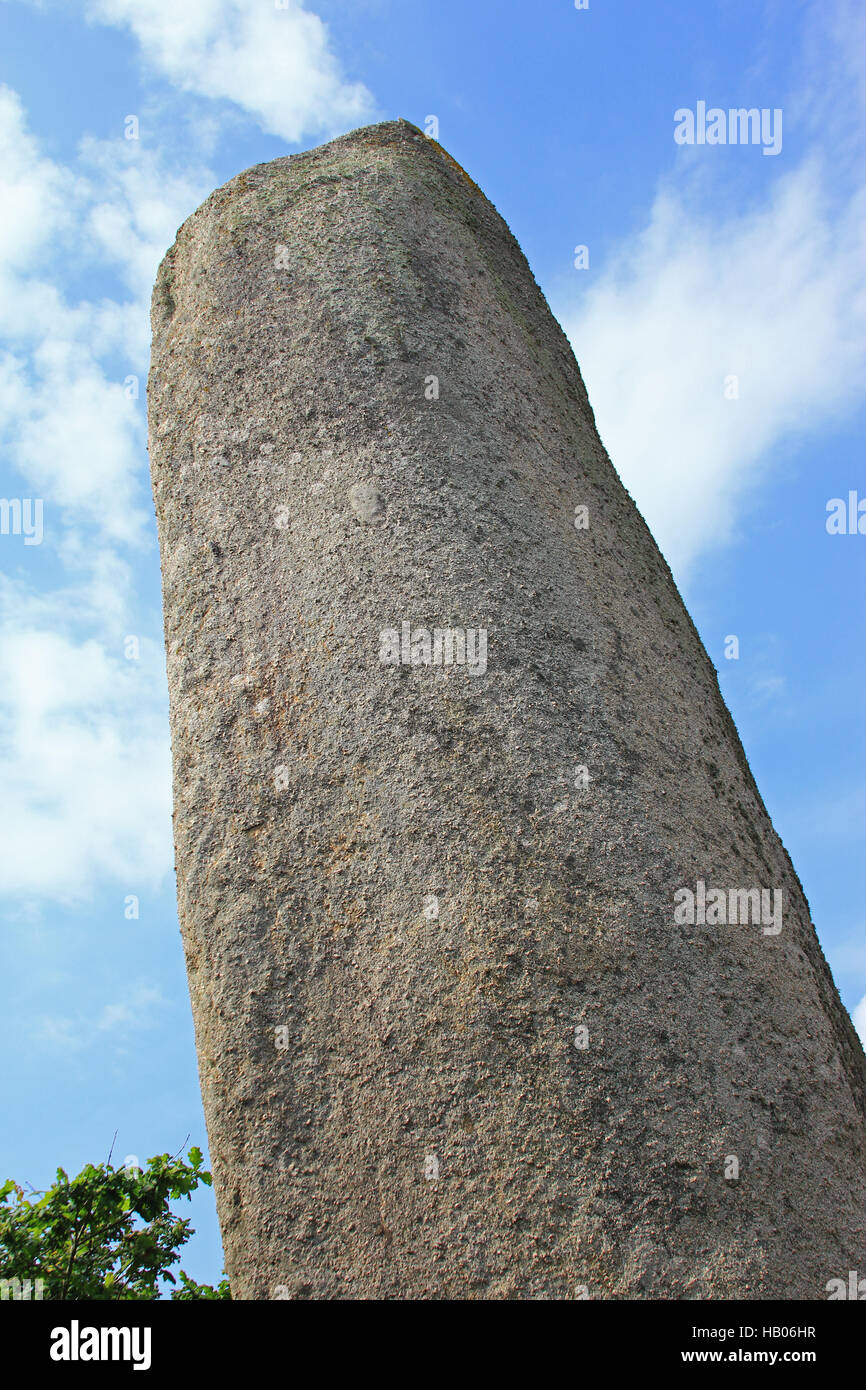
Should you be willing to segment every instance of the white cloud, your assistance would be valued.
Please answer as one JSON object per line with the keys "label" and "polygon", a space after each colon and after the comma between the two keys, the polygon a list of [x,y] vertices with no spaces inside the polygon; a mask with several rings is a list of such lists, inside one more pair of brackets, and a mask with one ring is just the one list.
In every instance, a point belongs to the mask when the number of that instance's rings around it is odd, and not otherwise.
{"label": "white cloud", "polygon": [[[729,151],[730,159],[713,161],[718,149],[679,149],[672,171],[660,179],[656,199],[639,232],[624,241],[586,294],[583,304],[559,314],[582,368],[600,432],[616,467],[681,582],[695,561],[731,539],[750,506],[750,494],[769,480],[773,450],[794,434],[819,434],[824,424],[836,425],[862,401],[866,362],[866,179],[858,137],[866,110],[866,83],[859,58],[866,33],[866,14],[859,0],[817,0],[803,9],[798,37],[802,50],[790,56],[793,83],[783,101],[787,144],[782,159],[757,161],[768,188],[760,201],[737,185],[752,150]],[[725,379],[738,377],[739,399],[725,398]],[[784,170],[797,143],[807,152],[798,166]]]}
{"label": "white cloud", "polygon": [[0,264],[18,268],[42,260],[46,248],[57,231],[68,224],[67,204],[74,181],[70,173],[42,156],[33,137],[27,132],[23,108],[17,93],[5,86],[0,86],[0,258]]}
{"label": "white cloud", "polygon": [[856,1005],[852,1015],[852,1020],[859,1037],[866,1049],[866,995],[864,995],[860,1002]]}
{"label": "white cloud", "polygon": [[[180,223],[200,204],[214,186],[215,178],[190,150],[182,167],[136,141],[84,139],[80,145],[81,166],[86,175],[89,200],[80,231],[82,238],[92,245],[94,256],[118,268],[124,281],[147,311],[159,262],[173,241]],[[146,311],[142,316],[148,335],[142,346],[149,353],[149,316]]]}
{"label": "white cloud", "polygon": [[[579,359],[601,434],[616,467],[679,578],[697,558],[730,538],[749,492],[760,480],[770,450],[790,432],[816,429],[857,404],[866,371],[866,189],[860,189],[841,207],[833,205],[817,157],[772,183],[763,207],[741,215],[696,210],[687,192],[667,184],[657,196],[647,226],[602,273],[579,312],[565,313],[562,320]],[[738,399],[725,397],[726,378],[737,377]]]}
{"label": "white cloud", "polygon": [[26,389],[18,378],[18,391],[0,396],[0,430],[9,437],[8,451],[35,494],[46,501],[46,534],[51,541],[58,531],[58,508],[68,508],[91,523],[96,523],[114,540],[140,543],[146,519],[136,475],[140,469],[144,435],[140,412],[124,393],[121,383],[109,381],[98,367],[66,341],[48,341],[40,345],[33,359],[39,368],[38,378]]}
{"label": "white cloud", "polygon": [[[2,782],[0,890],[32,906],[47,899],[79,903],[108,882],[129,893],[157,886],[172,867],[169,741],[162,647],[143,638],[141,661],[124,660],[122,638],[152,624],[137,622],[130,552],[147,544],[151,513],[145,447],[144,391],[149,352],[149,302],[156,270],[178,227],[216,183],[194,144],[179,151],[123,138],[82,141],[75,161],[67,168],[44,155],[15,92],[0,86],[0,445],[21,479],[4,479],[4,494],[40,497],[45,501],[45,550],[66,569],[59,587],[38,593],[24,583],[24,562],[38,572],[35,549],[2,550],[18,579],[0,581],[0,776]],[[369,99],[364,89],[342,83],[321,21],[292,4],[287,11],[219,3],[145,4],[101,6],[103,19],[130,25],[151,60],[182,90],[234,101],[286,138],[363,116]],[[93,303],[69,290],[81,273],[96,273],[110,295]],[[137,401],[123,389],[129,374],[140,379]]]}
{"label": "white cloud", "polygon": [[[91,634],[77,639],[61,630],[77,621],[72,593],[65,615],[55,606],[53,626],[38,627],[26,603],[18,605],[5,584],[2,592],[14,600],[0,622],[0,760],[3,770],[4,797],[0,809],[0,839],[5,847],[0,866],[0,892],[70,901],[83,900],[94,884],[117,882],[131,893],[159,884],[172,864],[169,740],[166,726],[161,652],[154,644],[142,643],[142,659],[125,661],[120,637],[114,644]],[[50,604],[44,599],[39,606],[48,618]]]}
{"label": "white cloud", "polygon": [[[178,226],[212,185],[213,178],[190,161],[184,172],[166,169],[162,159],[131,141],[84,141],[74,173],[41,156],[16,93],[0,86],[0,267],[0,328],[10,348],[0,357],[0,443],[32,494],[43,498],[49,518],[49,543],[56,532],[59,508],[68,510],[73,525],[94,525],[106,539],[125,544],[141,543],[150,512],[146,480],[144,382],[149,350],[149,297],[157,267]],[[103,268],[113,264],[133,297],[126,301],[71,302],[63,289],[68,273],[84,265]],[[122,384],[129,375],[139,375],[139,400],[130,399]]]}
{"label": "white cloud", "polygon": [[110,0],[93,0],[86,11],[90,20],[129,28],[138,41],[146,60],[178,90],[207,98],[231,101],[254,117],[265,131],[295,143],[312,132],[334,133],[368,120],[374,103],[364,84],[346,82],[330,46],[328,31],[321,19],[293,0],[280,9],[270,0],[255,4],[247,0]]}
{"label": "white cloud", "polygon": [[[196,204],[188,181],[165,177],[154,156],[131,154],[124,142],[88,142],[74,170],[63,168],[41,154],[16,94],[0,86],[0,328],[9,347],[0,356],[0,445],[22,478],[4,477],[3,493],[44,498],[44,548],[61,562],[69,578],[58,589],[36,592],[21,578],[0,580],[0,775],[2,779],[0,890],[17,898],[81,900],[99,883],[118,881],[127,892],[156,885],[171,867],[170,779],[162,652],[144,641],[140,662],[124,661],[122,638],[137,629],[132,613],[133,587],[126,551],[145,540],[148,517],[142,380],[138,402],[125,395],[121,374],[147,369],[149,280],[180,219]],[[101,266],[111,253],[135,296],[127,301],[75,302],[65,288],[68,274],[89,260]],[[44,565],[14,537],[6,537],[1,558],[20,577]]]}

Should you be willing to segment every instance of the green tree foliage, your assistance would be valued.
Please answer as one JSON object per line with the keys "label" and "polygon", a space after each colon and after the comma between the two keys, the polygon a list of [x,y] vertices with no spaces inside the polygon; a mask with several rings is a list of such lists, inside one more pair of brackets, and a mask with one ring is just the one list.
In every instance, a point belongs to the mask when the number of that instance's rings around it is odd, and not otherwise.
{"label": "green tree foliage", "polygon": [[[57,1169],[57,1181],[47,1192],[29,1195],[11,1179],[0,1187],[0,1279],[16,1281],[43,1281],[43,1298],[55,1300],[159,1300],[161,1278],[177,1286],[171,1267],[179,1260],[179,1250],[193,1232],[189,1221],[173,1215],[168,1202],[190,1196],[200,1183],[211,1186],[211,1174],[202,1168],[203,1154],[195,1146],[189,1150],[188,1161],[165,1154],[148,1159],[146,1168],[112,1168],[110,1160],[98,1166],[88,1164],[71,1180],[63,1169]],[[228,1282],[224,1277],[216,1288],[198,1284],[180,1270],[180,1286],[172,1288],[171,1299],[230,1299]]]}

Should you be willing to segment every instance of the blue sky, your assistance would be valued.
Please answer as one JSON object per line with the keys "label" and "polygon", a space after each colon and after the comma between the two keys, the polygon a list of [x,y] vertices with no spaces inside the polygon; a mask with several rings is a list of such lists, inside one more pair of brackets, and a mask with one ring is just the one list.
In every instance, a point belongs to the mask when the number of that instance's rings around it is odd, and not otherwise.
{"label": "blue sky", "polygon": [[[167,720],[158,559],[144,442],[150,291],[157,265],[180,224],[211,190],[244,168],[379,119],[438,117],[440,142],[466,167],[510,224],[578,356],[605,445],[666,556],[713,661],[767,807],[799,873],[845,1004],[866,1036],[866,912],[861,894],[866,777],[863,728],[865,535],[827,533],[829,499],[866,496],[866,172],[864,168],[866,11],[859,1],[593,0],[581,11],[569,0],[436,0],[276,3],[272,0],[0,0],[0,496],[43,500],[42,544],[0,534],[0,885],[3,931],[0,1175],[45,1186],[59,1163],[71,1170],[114,1153],[143,1157],[205,1140],[174,891]],[[782,111],[782,149],[767,155],[760,144],[676,144],[675,113],[698,106]],[[223,1266],[211,1194],[203,1192],[188,1210],[197,1229],[184,1266],[198,1279],[216,1280]],[[739,638],[739,658],[724,657],[729,635]],[[575,268],[575,247],[587,247],[588,267]]]}

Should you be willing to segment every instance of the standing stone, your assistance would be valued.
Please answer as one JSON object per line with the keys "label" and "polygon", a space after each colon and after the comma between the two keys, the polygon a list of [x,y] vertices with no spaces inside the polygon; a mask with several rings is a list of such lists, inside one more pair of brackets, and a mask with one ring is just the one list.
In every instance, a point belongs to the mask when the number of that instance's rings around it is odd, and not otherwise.
{"label": "standing stone", "polygon": [[827,969],[798,879],[761,801],[710,663],[657,547],[605,454],[575,359],[504,222],[465,172],[436,144],[407,122],[388,122],[246,171],[212,194],[181,229],[159,272],[153,302],[150,443],[162,562],[172,737],[179,907],[226,1266],[235,1298],[825,1298],[828,1281],[866,1268],[866,1059]]}

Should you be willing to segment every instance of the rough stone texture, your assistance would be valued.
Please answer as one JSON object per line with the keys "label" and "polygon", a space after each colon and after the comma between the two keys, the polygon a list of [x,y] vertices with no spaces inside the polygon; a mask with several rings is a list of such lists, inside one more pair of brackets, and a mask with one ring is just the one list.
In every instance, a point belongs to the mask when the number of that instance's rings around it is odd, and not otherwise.
{"label": "rough stone texture", "polygon": [[[537,1297],[824,1298],[827,1280],[866,1268],[866,1061],[820,950],[801,888],[761,801],[709,661],[657,548],[602,448],[576,362],[507,227],[464,170],[413,126],[401,121],[363,129],[318,149],[250,169],[214,193],[181,229],[155,285],[149,400],[153,481],[161,545],[173,746],[179,907],[227,1269],[235,1297]],[[784,927],[676,925],[673,893],[701,879],[710,887],[782,888]],[[403,624],[488,630],[487,674],[460,665],[383,665],[378,633]],[[589,506],[589,530],[574,527],[576,504]],[[725,1178],[727,1155],[739,1158],[740,1179]]]}

